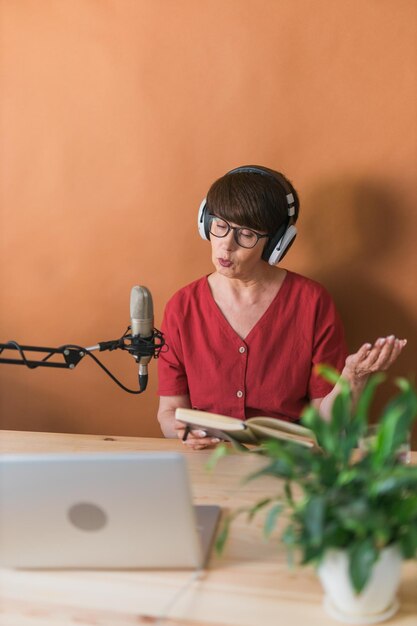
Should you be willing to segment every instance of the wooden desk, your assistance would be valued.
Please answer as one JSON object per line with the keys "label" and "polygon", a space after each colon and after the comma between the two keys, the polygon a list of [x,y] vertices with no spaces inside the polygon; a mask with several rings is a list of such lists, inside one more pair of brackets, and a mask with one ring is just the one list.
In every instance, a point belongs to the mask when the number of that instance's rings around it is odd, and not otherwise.
{"label": "wooden desk", "polygon": [[[242,519],[237,518],[223,556],[212,555],[208,568],[198,579],[192,580],[193,573],[181,571],[124,572],[120,571],[28,571],[0,570],[0,622],[2,626],[128,626],[143,624],[162,624],[166,626],[299,626],[328,626],[336,624],[323,612],[321,587],[311,567],[288,571],[285,552],[274,544],[264,542],[261,536],[261,519],[249,525]],[[210,453],[205,451],[190,451],[178,441],[155,439],[2,431],[0,443],[0,452],[101,451],[180,450],[186,454],[196,503],[219,503],[226,509],[252,503],[263,494],[270,494],[272,486],[276,491],[279,481],[267,479],[240,486],[240,478],[259,465],[260,459],[254,456],[232,456],[222,459],[212,475],[204,467]],[[409,561],[404,564],[400,594],[401,610],[387,625],[417,626],[417,562]],[[166,619],[157,619],[177,594],[177,600],[170,609]],[[417,453],[413,453],[413,461],[417,462]]]}

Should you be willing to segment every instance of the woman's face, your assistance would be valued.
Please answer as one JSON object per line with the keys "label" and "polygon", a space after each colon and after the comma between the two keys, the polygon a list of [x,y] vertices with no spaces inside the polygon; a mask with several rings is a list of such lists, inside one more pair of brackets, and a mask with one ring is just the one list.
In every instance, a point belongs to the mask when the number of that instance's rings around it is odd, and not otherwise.
{"label": "woman's face", "polygon": [[[217,237],[212,234],[210,236],[210,241],[212,249],[212,261],[217,272],[229,278],[248,279],[258,273],[259,269],[263,267],[265,263],[262,259],[262,254],[266,243],[266,239],[259,239],[253,248],[244,248],[237,243],[234,236],[235,231],[231,230],[225,237]],[[229,221],[231,227],[241,226]]]}

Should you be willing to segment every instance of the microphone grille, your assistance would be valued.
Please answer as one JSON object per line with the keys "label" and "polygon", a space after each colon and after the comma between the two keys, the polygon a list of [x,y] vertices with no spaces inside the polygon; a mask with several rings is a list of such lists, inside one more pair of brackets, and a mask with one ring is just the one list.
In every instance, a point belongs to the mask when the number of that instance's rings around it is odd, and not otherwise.
{"label": "microphone grille", "polygon": [[134,286],[131,291],[130,302],[130,319],[145,320],[153,319],[153,303],[151,294],[148,288],[141,286]]}

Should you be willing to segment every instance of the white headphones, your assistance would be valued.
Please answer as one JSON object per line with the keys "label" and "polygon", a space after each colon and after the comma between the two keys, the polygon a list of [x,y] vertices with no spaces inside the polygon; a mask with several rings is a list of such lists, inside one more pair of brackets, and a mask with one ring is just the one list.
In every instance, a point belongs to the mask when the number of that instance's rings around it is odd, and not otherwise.
{"label": "white headphones", "polygon": [[[261,257],[271,265],[275,265],[280,262],[294,241],[297,234],[297,230],[295,225],[296,217],[296,201],[293,192],[288,183],[279,173],[264,167],[256,166],[244,166],[233,169],[225,175],[243,172],[256,173],[271,177],[282,186],[286,195],[288,220],[270,237]],[[206,198],[204,198],[200,205],[198,215],[198,230],[201,237],[205,240],[210,240],[210,216],[208,211]]]}

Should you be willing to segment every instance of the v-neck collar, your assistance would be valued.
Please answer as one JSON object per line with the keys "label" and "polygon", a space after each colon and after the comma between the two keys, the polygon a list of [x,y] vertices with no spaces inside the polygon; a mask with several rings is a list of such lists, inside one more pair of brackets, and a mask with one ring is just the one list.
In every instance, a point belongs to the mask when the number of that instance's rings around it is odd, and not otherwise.
{"label": "v-neck collar", "polygon": [[285,269],[286,273],[279,289],[271,302],[254,325],[243,339],[240,336],[233,328],[227,320],[215,300],[208,280],[209,275],[205,275],[204,287],[207,292],[208,298],[212,308],[221,323],[228,333],[232,333],[237,339],[240,342],[248,343],[249,340],[252,334],[259,328],[275,306],[279,299],[280,301],[282,292],[286,290],[290,282],[290,277],[291,272]]}

